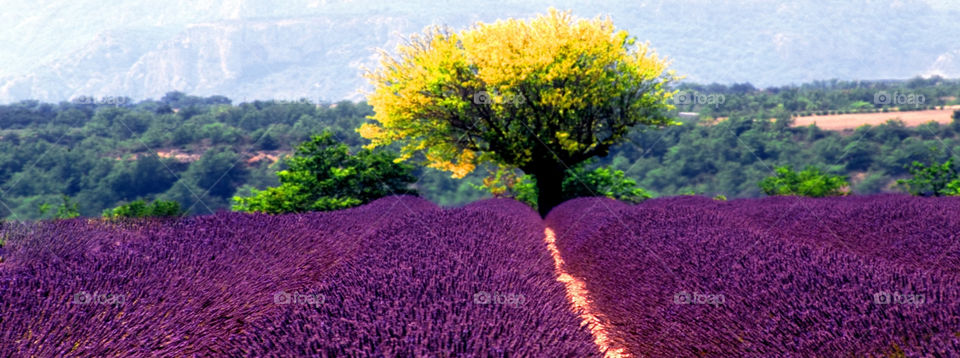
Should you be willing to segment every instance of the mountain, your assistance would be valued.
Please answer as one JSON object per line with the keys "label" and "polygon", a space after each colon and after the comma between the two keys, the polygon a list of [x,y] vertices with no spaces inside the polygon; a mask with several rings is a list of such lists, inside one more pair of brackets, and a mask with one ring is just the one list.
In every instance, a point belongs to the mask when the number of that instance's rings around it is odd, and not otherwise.
{"label": "mountain", "polygon": [[944,77],[954,77],[960,74],[960,49],[939,55],[935,62],[931,65],[926,74],[927,75],[938,75]]}
{"label": "mountain", "polygon": [[405,2],[296,0],[277,5],[263,0],[220,0],[155,2],[78,0],[70,3],[42,1],[35,7],[13,4],[0,17],[8,25],[0,29],[0,102],[36,99],[55,102],[82,96],[128,96],[136,99],[158,98],[173,89],[199,95],[223,94],[237,101],[262,99],[331,101],[362,98],[363,68],[376,65],[377,48],[392,50],[405,36],[437,23],[462,28],[477,21],[489,22],[510,17],[529,17],[553,7],[572,10],[579,17],[610,16],[618,27],[626,30],[672,60],[673,68],[692,82],[750,82],[761,87],[828,79],[893,79],[935,74],[960,78],[959,47],[953,35],[960,33],[959,8],[937,0],[856,0],[826,4],[812,0],[790,1],[749,0],[731,1],[682,0],[678,1],[528,1],[470,2],[414,0]]}

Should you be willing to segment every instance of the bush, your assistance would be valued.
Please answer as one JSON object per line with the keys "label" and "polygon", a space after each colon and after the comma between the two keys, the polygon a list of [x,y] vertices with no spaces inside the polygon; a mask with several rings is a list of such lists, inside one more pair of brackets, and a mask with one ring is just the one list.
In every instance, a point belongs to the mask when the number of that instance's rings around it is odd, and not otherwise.
{"label": "bush", "polygon": [[[584,169],[592,161],[587,161],[568,170],[563,185],[562,201],[580,197],[587,197],[602,196],[631,203],[638,203],[653,197],[653,195],[645,190],[636,186],[636,181],[626,177],[623,171],[612,169],[608,167],[599,167],[592,170]],[[511,170],[501,169],[483,181],[484,185],[473,185],[477,189],[489,191],[496,197],[510,197],[527,204],[537,210],[537,188],[535,178],[529,175],[518,176]]]}
{"label": "bush", "polygon": [[960,176],[952,158],[943,163],[928,165],[915,161],[908,168],[913,178],[897,180],[897,184],[904,188],[908,192],[913,195],[928,196],[960,196]]}
{"label": "bush", "polygon": [[337,210],[360,205],[388,195],[416,194],[409,186],[416,181],[410,165],[396,163],[397,155],[391,152],[363,149],[353,156],[346,145],[335,140],[330,132],[325,132],[298,146],[294,157],[285,162],[289,169],[277,173],[281,185],[263,190],[252,190],[252,195],[248,197],[235,196],[233,210],[245,212],[261,212],[276,214],[296,212]]}
{"label": "bush", "polygon": [[889,176],[882,172],[876,172],[870,174],[860,182],[854,186],[853,191],[858,194],[874,194],[883,192],[893,180]]}
{"label": "bush", "polygon": [[837,176],[821,173],[820,169],[812,166],[807,166],[802,172],[796,172],[788,166],[776,167],[776,175],[765,178],[758,184],[766,195],[792,195],[812,197],[821,197],[846,195],[845,188],[849,187],[847,180],[842,176]]}
{"label": "bush", "polygon": [[585,170],[583,165],[572,168],[563,184],[564,200],[580,197],[599,196],[604,196],[631,203],[638,203],[649,199],[653,196],[643,189],[636,186],[636,181],[626,177],[623,171],[615,170],[605,167],[600,167],[590,171]]}
{"label": "bush", "polygon": [[185,212],[182,210],[179,202],[158,200],[148,204],[143,200],[137,200],[133,202],[119,206],[113,209],[109,209],[104,212],[103,216],[109,218],[135,218],[158,217],[178,217],[183,216]]}
{"label": "bush", "polygon": [[[62,202],[57,207],[53,217],[55,219],[72,219],[80,216],[77,203],[73,202],[68,196],[64,195],[61,197]],[[45,203],[40,205],[39,210],[41,216],[45,216],[47,212],[51,209],[51,204]]]}

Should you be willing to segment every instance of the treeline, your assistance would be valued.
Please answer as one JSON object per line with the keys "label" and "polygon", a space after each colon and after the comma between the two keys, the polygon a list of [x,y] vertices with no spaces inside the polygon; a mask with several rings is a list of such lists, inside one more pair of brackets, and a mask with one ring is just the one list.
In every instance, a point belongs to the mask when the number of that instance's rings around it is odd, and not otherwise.
{"label": "treeline", "polygon": [[631,134],[628,141],[613,150],[611,155],[598,161],[597,165],[609,165],[638,180],[639,185],[659,195],[679,195],[691,193],[732,197],[752,197],[764,195],[757,183],[773,174],[778,166],[804,167],[811,166],[822,168],[827,174],[847,176],[856,194],[904,191],[896,186],[895,180],[910,177],[909,168],[914,161],[925,163],[941,163],[960,152],[960,110],[949,125],[941,125],[933,122],[915,127],[906,127],[900,121],[890,121],[882,125],[860,127],[850,134],[822,130],[814,126],[792,127],[791,119],[765,120],[736,116],[724,121],[705,121],[691,120],[680,126]]}
{"label": "treeline", "polygon": [[[272,160],[326,129],[355,153],[366,142],[354,131],[372,112],[368,104],[347,102],[317,104],[309,101],[259,101],[235,104],[223,96],[199,97],[172,92],[160,99],[134,103],[127,98],[90,99],[54,104],[24,101],[0,107],[0,217],[27,219],[50,217],[53,210],[40,210],[61,204],[66,196],[83,216],[98,216],[106,210],[141,199],[177,201],[189,214],[204,214],[231,207],[233,197],[279,184],[276,172],[285,168],[282,160]],[[924,94],[928,99],[958,97],[960,89],[955,82],[939,79],[874,84],[875,88],[843,82],[817,83],[779,90],[758,90],[749,85],[717,86],[684,85],[684,90],[698,89],[725,96],[722,106],[678,106],[678,111],[701,110],[708,115],[729,114],[730,119],[716,122],[686,119],[685,125],[631,133],[629,140],[590,166],[609,165],[624,172],[653,195],[703,194],[748,197],[763,195],[757,183],[781,165],[821,167],[829,174],[848,176],[855,192],[865,194],[896,190],[894,182],[909,175],[907,167],[914,161],[937,163],[960,151],[960,121],[947,125],[929,124],[910,129],[897,122],[858,129],[852,135],[826,131],[814,127],[794,128],[789,114],[770,115],[781,107],[792,111],[802,99],[816,98],[815,107],[837,109],[877,90],[897,91],[903,88]],[[476,189],[487,172],[481,168],[463,180],[450,179],[447,174],[432,169],[416,168],[416,191],[440,205],[458,205],[490,195]]]}
{"label": "treeline", "polygon": [[[281,156],[312,135],[328,130],[355,152],[365,143],[354,130],[372,111],[364,102],[314,103],[307,101],[258,101],[234,105],[224,96],[198,97],[173,91],[160,99],[135,103],[125,98],[89,98],[55,104],[26,101],[0,106],[0,203],[0,218],[34,219],[54,216],[48,208],[63,205],[65,196],[83,216],[98,216],[106,210],[141,199],[177,201],[189,214],[205,214],[230,208],[233,196],[279,184],[275,172],[283,169],[283,162],[259,154]],[[468,201],[483,195],[462,182],[455,182],[444,174],[431,169],[421,169],[418,173],[423,179],[417,184],[428,193],[445,192],[445,197],[432,197],[439,202],[446,200]],[[457,198],[458,191],[466,196]]]}
{"label": "treeline", "polygon": [[960,80],[950,79],[934,76],[930,78],[916,78],[908,80],[873,81],[847,81],[833,80],[759,89],[748,83],[727,85],[686,83],[680,86],[680,97],[675,97],[674,101],[680,111],[691,111],[714,117],[744,116],[754,118],[787,118],[793,116],[921,110],[944,106],[960,104]]}

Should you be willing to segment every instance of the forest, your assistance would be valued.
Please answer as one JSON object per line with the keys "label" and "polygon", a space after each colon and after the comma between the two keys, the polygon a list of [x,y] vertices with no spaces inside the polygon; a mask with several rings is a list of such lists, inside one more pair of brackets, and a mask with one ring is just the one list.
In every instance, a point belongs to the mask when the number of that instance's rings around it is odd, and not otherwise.
{"label": "forest", "polygon": [[[318,103],[309,99],[256,101],[236,104],[224,96],[199,97],[172,91],[160,99],[135,102],[126,97],[83,97],[59,103],[23,101],[0,107],[0,215],[12,219],[50,218],[54,213],[43,208],[72,202],[82,216],[98,216],[105,210],[140,199],[177,201],[190,214],[207,214],[230,208],[233,197],[278,184],[276,172],[285,168],[284,156],[310,137],[327,129],[353,152],[368,142],[355,131],[374,112],[366,102]],[[848,133],[792,126],[794,117],[816,114],[890,111],[893,120],[896,104],[875,101],[876,92],[907,93],[924,100],[921,106],[898,106],[900,111],[958,104],[960,81],[937,78],[869,82],[822,81],[796,86],[758,89],[749,84],[718,85],[680,84],[678,91],[721,100],[710,103],[677,99],[675,113],[698,112],[697,117],[677,116],[683,125],[629,132],[624,143],[612,148],[610,154],[586,164],[590,167],[606,166],[621,171],[654,196],[693,194],[734,198],[763,196],[757,183],[779,166],[816,166],[831,174],[847,176],[856,194],[904,191],[894,181],[907,177],[911,162],[938,163],[960,152],[960,113],[955,113],[951,125],[932,123],[910,128],[894,120],[880,126],[864,126]],[[479,169],[461,179],[452,179],[447,172],[417,166],[415,190],[422,196],[443,206],[456,206],[491,195],[477,187],[490,172]]]}

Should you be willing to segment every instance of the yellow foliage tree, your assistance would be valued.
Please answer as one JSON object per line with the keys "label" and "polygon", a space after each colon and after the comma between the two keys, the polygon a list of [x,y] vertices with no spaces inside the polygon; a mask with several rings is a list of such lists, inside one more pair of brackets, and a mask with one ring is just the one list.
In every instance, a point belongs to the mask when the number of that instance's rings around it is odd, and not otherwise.
{"label": "yellow foliage tree", "polygon": [[482,163],[494,163],[503,168],[517,168],[534,177],[538,188],[538,206],[543,216],[559,203],[565,170],[591,157],[606,155],[611,147],[620,142],[630,129],[639,124],[661,126],[675,124],[665,113],[672,108],[667,101],[674,93],[667,85],[678,78],[646,44],[639,44],[627,32],[616,30],[610,18],[576,19],[570,13],[550,9],[548,13],[526,21],[512,19],[489,24],[480,23],[458,33],[444,27],[430,27],[398,47],[395,57],[383,51],[380,65],[366,74],[375,88],[367,98],[376,113],[357,131],[371,142],[367,148],[401,143],[401,160],[418,158],[430,167],[452,172],[453,177],[462,178]]}

